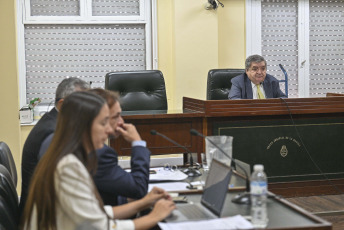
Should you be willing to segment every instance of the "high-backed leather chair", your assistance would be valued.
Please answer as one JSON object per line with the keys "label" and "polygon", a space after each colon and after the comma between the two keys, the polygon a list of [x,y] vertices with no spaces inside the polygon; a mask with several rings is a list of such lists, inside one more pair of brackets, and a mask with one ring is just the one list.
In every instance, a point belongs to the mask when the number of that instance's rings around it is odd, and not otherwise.
{"label": "high-backed leather chair", "polygon": [[17,186],[17,172],[15,163],[11,152],[8,146],[5,142],[0,142],[0,164],[4,165],[10,173],[15,187]]}
{"label": "high-backed leather chair", "polygon": [[11,213],[8,212],[9,206],[8,204],[3,197],[0,196],[0,229],[18,229],[18,225],[15,221]]}
{"label": "high-backed leather chair", "polygon": [[167,110],[167,101],[165,83],[163,75],[161,71],[157,70],[146,70],[144,71],[116,72],[111,72],[106,74],[105,81],[105,89],[114,91],[118,91],[120,95],[120,99],[121,107],[123,111],[147,110]]}
{"label": "high-backed leather chair", "polygon": [[232,83],[231,84],[231,79],[245,72],[245,70],[243,69],[212,69],[208,71],[207,88],[207,100],[224,100],[228,99],[229,90],[230,90]]}
{"label": "high-backed leather chair", "polygon": [[18,228],[19,220],[19,205],[18,196],[10,174],[6,167],[2,165],[0,165],[0,214],[1,212],[0,219],[0,225],[1,227],[2,225],[3,229],[16,229]]}

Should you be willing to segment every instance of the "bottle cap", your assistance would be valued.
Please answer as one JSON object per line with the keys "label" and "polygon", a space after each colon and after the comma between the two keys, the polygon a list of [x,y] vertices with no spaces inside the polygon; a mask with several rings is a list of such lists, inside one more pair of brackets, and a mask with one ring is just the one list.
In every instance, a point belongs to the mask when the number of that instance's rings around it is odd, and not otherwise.
{"label": "bottle cap", "polygon": [[263,171],[264,170],[264,166],[260,164],[256,164],[255,166],[254,164],[254,171]]}

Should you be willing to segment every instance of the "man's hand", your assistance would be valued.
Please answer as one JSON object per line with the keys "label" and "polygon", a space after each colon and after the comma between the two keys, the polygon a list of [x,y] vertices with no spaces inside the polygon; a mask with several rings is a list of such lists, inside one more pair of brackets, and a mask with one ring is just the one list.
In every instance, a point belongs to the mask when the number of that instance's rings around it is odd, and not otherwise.
{"label": "man's hand", "polygon": [[131,142],[135,141],[139,141],[142,139],[137,131],[135,126],[131,124],[123,123],[122,125],[117,127],[116,130],[118,132],[122,135],[125,140],[131,143]]}

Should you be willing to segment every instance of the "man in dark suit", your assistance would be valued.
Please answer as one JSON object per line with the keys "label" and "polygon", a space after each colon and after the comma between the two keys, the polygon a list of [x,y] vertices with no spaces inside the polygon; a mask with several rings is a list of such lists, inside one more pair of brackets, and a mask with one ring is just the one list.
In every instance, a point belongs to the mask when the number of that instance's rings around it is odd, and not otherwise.
{"label": "man in dark suit", "polygon": [[277,79],[271,75],[266,73],[267,66],[266,61],[262,56],[258,55],[252,55],[247,58],[245,62],[245,73],[235,77],[231,80],[232,84],[228,97],[231,99],[254,99],[277,98],[285,98],[287,97],[280,89],[279,83]]}
{"label": "man in dark suit", "polygon": [[27,138],[24,145],[22,155],[22,162],[21,166],[22,170],[22,188],[19,208],[21,213],[23,211],[24,207],[27,197],[29,189],[29,184],[34,171],[37,164],[39,160],[38,156],[41,145],[44,139],[48,136],[55,131],[56,124],[58,111],[61,108],[64,98],[70,94],[75,91],[84,90],[89,88],[89,84],[86,82],[78,78],[67,78],[62,81],[58,86],[56,91],[55,100],[55,107],[41,118],[33,128]]}
{"label": "man in dark suit", "polygon": [[[101,96],[106,100],[110,110],[110,119],[109,121],[114,131],[111,138],[116,138],[121,136],[132,145],[131,165],[131,169],[130,173],[122,169],[118,164],[118,155],[116,151],[110,147],[106,145],[101,149],[97,150],[98,162],[97,172],[94,176],[94,180],[98,190],[104,202],[104,204],[112,206],[126,202],[126,198],[139,199],[146,195],[148,189],[150,156],[150,152],[146,147],[146,142],[141,140],[141,138],[134,125],[130,124],[126,124],[121,116],[121,108],[116,94],[110,91],[101,89],[91,89],[90,91]],[[39,155],[39,158],[43,156],[50,144],[53,137],[52,133],[42,144]]]}
{"label": "man in dark suit", "polygon": [[95,183],[105,204],[110,205],[120,204],[126,202],[125,198],[139,199],[145,196],[148,190],[150,157],[150,152],[146,147],[146,142],[142,140],[134,125],[125,123],[121,115],[122,109],[115,93],[107,90],[97,89],[92,89],[91,91],[103,97],[108,103],[110,110],[110,123],[114,131],[111,138],[117,138],[121,135],[127,142],[131,143],[132,148],[131,159],[131,170],[129,174],[118,165],[118,155],[115,150],[106,145],[101,149],[97,150],[98,162],[98,166],[97,171],[94,177]]}

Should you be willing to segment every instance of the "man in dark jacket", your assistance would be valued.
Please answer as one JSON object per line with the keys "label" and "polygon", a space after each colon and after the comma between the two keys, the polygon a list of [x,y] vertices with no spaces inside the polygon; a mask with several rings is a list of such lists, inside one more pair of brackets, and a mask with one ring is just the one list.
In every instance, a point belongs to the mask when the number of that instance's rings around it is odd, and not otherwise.
{"label": "man in dark jacket", "polygon": [[48,136],[55,131],[56,124],[57,120],[58,111],[61,107],[65,97],[76,91],[88,89],[90,84],[78,78],[66,78],[58,85],[55,96],[55,107],[41,118],[33,128],[27,138],[24,145],[22,155],[22,162],[21,166],[22,170],[22,188],[19,208],[21,213],[23,211],[24,207],[28,194],[30,181],[37,164],[39,160],[38,156],[40,148],[42,143],[46,138]]}
{"label": "man in dark jacket", "polygon": [[254,99],[277,98],[286,98],[286,95],[280,90],[279,81],[274,77],[266,73],[267,67],[266,60],[262,56],[258,55],[252,55],[247,58],[245,64],[245,73],[235,77],[231,80],[232,84],[228,97],[230,99]]}
{"label": "man in dark jacket", "polygon": [[[125,123],[121,115],[122,111],[116,94],[110,91],[97,88],[89,91],[99,95],[105,99],[110,109],[110,117],[109,121],[114,131],[111,138],[116,138],[121,135],[124,139],[132,145],[131,164],[131,171],[127,172],[118,165],[118,155],[116,151],[105,144],[103,148],[97,150],[98,164],[97,171],[94,176],[94,180],[98,190],[105,204],[115,206],[113,205],[121,204],[126,202],[126,198],[139,199],[147,194],[149,177],[150,152],[146,147],[146,142],[142,140],[134,125]],[[52,133],[43,143],[40,150],[39,156],[42,157],[49,146],[53,137]]]}

